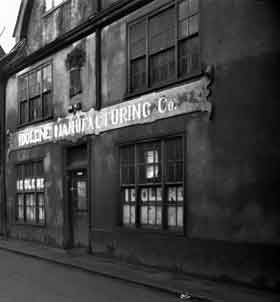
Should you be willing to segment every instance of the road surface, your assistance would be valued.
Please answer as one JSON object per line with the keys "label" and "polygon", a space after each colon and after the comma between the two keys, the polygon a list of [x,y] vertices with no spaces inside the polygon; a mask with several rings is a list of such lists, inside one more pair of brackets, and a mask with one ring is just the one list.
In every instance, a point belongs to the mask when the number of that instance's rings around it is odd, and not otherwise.
{"label": "road surface", "polygon": [[0,302],[98,302],[172,302],[181,301],[177,297],[155,290],[123,282],[118,280],[107,278],[51,263],[0,250]]}

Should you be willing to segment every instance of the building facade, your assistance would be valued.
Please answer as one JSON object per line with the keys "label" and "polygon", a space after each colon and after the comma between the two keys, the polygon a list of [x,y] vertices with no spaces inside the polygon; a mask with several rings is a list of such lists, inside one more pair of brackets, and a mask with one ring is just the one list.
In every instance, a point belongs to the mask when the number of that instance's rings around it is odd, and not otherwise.
{"label": "building facade", "polygon": [[5,228],[9,237],[34,241],[65,248],[86,247],[93,252],[109,253],[122,259],[205,276],[235,280],[260,286],[277,287],[280,281],[279,268],[280,220],[278,165],[280,161],[280,143],[277,131],[279,102],[278,89],[279,46],[277,11],[279,7],[271,1],[145,0],[93,0],[27,0],[22,2],[14,34],[17,41],[13,57],[4,64],[2,85],[6,88],[1,101],[5,101],[5,178],[1,203],[6,212]]}

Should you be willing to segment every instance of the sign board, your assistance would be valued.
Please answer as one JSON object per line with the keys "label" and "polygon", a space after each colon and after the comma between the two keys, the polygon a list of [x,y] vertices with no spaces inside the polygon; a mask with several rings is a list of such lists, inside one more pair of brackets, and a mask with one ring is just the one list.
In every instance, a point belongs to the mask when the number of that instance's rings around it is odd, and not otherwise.
{"label": "sign board", "polygon": [[10,135],[10,139],[9,150],[13,150],[31,147],[40,144],[60,141],[63,140],[73,140],[86,135],[98,135],[103,132],[133,125],[149,123],[160,119],[164,119],[178,115],[200,111],[211,112],[211,104],[207,101],[208,92],[207,86],[209,82],[206,76],[194,82],[169,89],[159,92],[151,93],[129,101],[119,103],[119,104],[103,108],[99,111],[92,109],[86,112],[80,111],[69,115],[63,118],[58,118],[57,120],[38,125],[31,126]]}

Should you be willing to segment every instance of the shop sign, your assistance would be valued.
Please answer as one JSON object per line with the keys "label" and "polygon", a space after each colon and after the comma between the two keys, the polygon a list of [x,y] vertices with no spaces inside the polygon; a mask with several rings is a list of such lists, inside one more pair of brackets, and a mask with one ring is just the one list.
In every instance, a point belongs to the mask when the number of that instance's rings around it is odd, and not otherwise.
{"label": "shop sign", "polygon": [[86,112],[79,111],[69,115],[64,118],[59,118],[55,121],[26,128],[11,135],[10,140],[10,150],[31,147],[39,144],[59,141],[64,140],[73,140],[86,135],[96,135],[111,130],[138,124],[150,123],[154,121],[192,112],[201,111],[211,112],[211,103],[207,101],[208,91],[207,87],[208,83],[208,79],[204,77],[194,82],[166,90],[162,92],[158,92],[145,95],[130,101],[120,103],[116,105],[104,108],[99,111],[92,109]]}

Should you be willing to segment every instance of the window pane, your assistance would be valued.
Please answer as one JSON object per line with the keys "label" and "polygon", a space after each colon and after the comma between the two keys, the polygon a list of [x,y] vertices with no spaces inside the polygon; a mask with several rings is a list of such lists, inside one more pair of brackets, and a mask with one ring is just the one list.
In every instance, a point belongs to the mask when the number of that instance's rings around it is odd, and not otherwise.
{"label": "window pane", "polygon": [[19,81],[19,98],[20,102],[22,100],[27,100],[28,96],[27,91],[28,93],[28,83],[27,76],[20,78]]}
{"label": "window pane", "polygon": [[130,41],[130,58],[137,58],[137,57],[145,55],[146,49],[146,25],[145,21],[141,21],[131,26],[130,29],[129,35]]}
{"label": "window pane", "polygon": [[141,215],[140,220],[141,224],[147,224],[148,222],[148,207],[146,206],[141,206]]}
{"label": "window pane", "polygon": [[17,217],[16,215],[17,220],[22,220],[20,221],[24,220],[24,196],[23,194],[19,194],[18,196],[17,194]]}
{"label": "window pane", "polygon": [[36,209],[35,198],[35,194],[26,194],[26,220],[30,222],[35,222],[36,220]]}
{"label": "window pane", "polygon": [[153,225],[155,225],[156,219],[156,215],[155,206],[148,206],[148,224]]}
{"label": "window pane", "polygon": [[32,72],[29,76],[29,97],[32,98],[35,96],[40,95],[41,83],[41,70],[37,70],[39,71]]}
{"label": "window pane", "polygon": [[81,78],[80,68],[70,69],[70,97],[72,97],[76,95],[82,91]]}
{"label": "window pane", "polygon": [[198,13],[199,9],[199,0],[188,0],[189,2],[189,9],[190,15],[192,15]]}
{"label": "window pane", "polygon": [[174,48],[170,49],[162,52],[155,55],[151,56],[150,63],[150,78],[151,84],[152,86],[161,82],[169,80],[176,77],[175,72],[175,55]]}
{"label": "window pane", "polygon": [[44,197],[44,193],[39,193],[38,196],[38,202],[39,218],[39,222],[42,223],[45,221],[45,206]]}
{"label": "window pane", "polygon": [[169,187],[168,190],[168,201],[171,202],[176,202],[177,200],[176,191],[176,187]]}
{"label": "window pane", "polygon": [[174,45],[175,41],[175,8],[173,7],[168,9],[161,13],[150,19],[149,26],[149,52],[154,53],[165,49],[169,47]]}
{"label": "window pane", "polygon": [[141,195],[140,193],[141,198],[141,202],[148,202],[149,199],[148,194],[148,189],[146,188],[142,188],[141,191]]}
{"label": "window pane", "polygon": [[131,81],[131,91],[133,92],[145,87],[146,85],[146,58],[145,56],[137,59],[132,60],[131,63],[131,75],[130,73]]}
{"label": "window pane", "polygon": [[178,207],[177,210],[177,226],[179,227],[183,227],[183,207]]}
{"label": "window pane", "polygon": [[130,206],[128,205],[124,205],[123,208],[123,223],[125,224],[129,224],[130,222]]}
{"label": "window pane", "polygon": [[34,98],[30,100],[29,110],[30,116],[30,121],[33,121],[41,118],[41,100],[40,96],[35,98]]}
{"label": "window pane", "polygon": [[77,209],[80,210],[87,210],[87,194],[86,181],[77,181]]}
{"label": "window pane", "polygon": [[43,117],[48,117],[52,115],[51,106],[52,106],[51,97],[51,92],[45,92],[43,95]]}
{"label": "window pane", "polygon": [[199,44],[198,37],[194,37],[194,38],[181,41],[180,40],[179,47],[179,72],[180,76],[183,76],[194,72],[199,70]]}
{"label": "window pane", "polygon": [[20,123],[24,123],[28,122],[28,105],[27,101],[23,101],[25,102],[20,102]]}
{"label": "window pane", "polygon": [[176,227],[176,207],[174,206],[169,206],[168,209],[168,226],[174,227],[175,225]]}
{"label": "window pane", "polygon": [[47,65],[47,66],[43,68],[43,92],[45,92],[49,90],[51,90],[52,86],[52,80],[51,65]]}
{"label": "window pane", "polygon": [[156,223],[157,225],[161,225],[162,223],[162,207],[157,207],[157,211],[156,216],[157,214],[156,219]]}
{"label": "window pane", "polygon": [[189,33],[190,35],[194,34],[198,32],[198,15],[195,15],[189,19]]}

